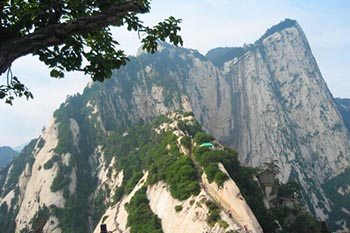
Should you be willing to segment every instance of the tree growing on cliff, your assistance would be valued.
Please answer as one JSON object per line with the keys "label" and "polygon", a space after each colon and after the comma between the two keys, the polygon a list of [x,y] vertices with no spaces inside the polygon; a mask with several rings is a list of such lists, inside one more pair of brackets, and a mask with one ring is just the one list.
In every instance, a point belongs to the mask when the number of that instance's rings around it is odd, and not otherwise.
{"label": "tree growing on cliff", "polygon": [[20,0],[0,0],[0,75],[5,73],[3,82],[0,86],[0,99],[5,99],[6,103],[12,104],[12,100],[16,97],[34,98],[32,94],[11,71],[11,64],[20,57],[30,54],[36,55],[51,69],[50,76],[56,78],[63,78],[66,71],[81,71],[90,76],[95,81],[101,81],[112,76],[112,69],[117,69],[126,64],[128,59],[123,50],[117,50],[116,46],[120,44],[112,36],[110,26],[118,27],[126,26],[127,30],[138,32],[143,49],[152,53],[157,50],[157,40],[165,41],[167,39],[175,45],[182,45],[183,41],[179,34],[180,28],[178,24],[182,21],[171,16],[153,27],[145,26],[137,15],[150,12],[150,0],[30,0],[26,1]]}

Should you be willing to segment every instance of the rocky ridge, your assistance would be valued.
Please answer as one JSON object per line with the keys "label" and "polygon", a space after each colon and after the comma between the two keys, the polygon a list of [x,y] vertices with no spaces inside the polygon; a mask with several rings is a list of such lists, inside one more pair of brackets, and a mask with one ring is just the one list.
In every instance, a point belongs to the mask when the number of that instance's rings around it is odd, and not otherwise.
{"label": "rocky ridge", "polygon": [[[96,147],[89,159],[89,164],[96,169],[92,173],[92,180],[95,176],[96,182],[93,191],[88,196],[91,215],[85,224],[89,232],[99,232],[99,225],[103,223],[107,225],[109,229],[118,232],[130,232],[130,207],[126,206],[131,202],[137,192],[144,187],[147,187],[146,195],[149,201],[149,207],[161,222],[162,232],[195,232],[206,231],[222,233],[232,230],[242,232],[244,226],[252,232],[262,232],[260,225],[244,199],[234,181],[230,178],[224,182],[222,187],[208,181],[204,173],[201,178],[200,185],[192,195],[187,195],[186,198],[175,197],[171,190],[172,186],[160,180],[154,183],[150,183],[148,173],[145,169],[140,177],[132,171],[134,179],[125,180],[127,175],[130,171],[125,168],[118,168],[118,163],[121,167],[125,158],[115,155],[111,158],[109,153],[116,150],[109,147],[108,143]],[[76,224],[82,224],[69,208],[77,208],[71,201],[74,196],[79,195],[79,179],[78,166],[70,153],[57,154],[61,139],[58,135],[60,128],[58,120],[52,120],[41,137],[30,144],[29,153],[18,158],[31,157],[27,162],[22,163],[23,171],[18,174],[18,184],[13,182],[11,191],[7,189],[9,177],[13,174],[14,164],[7,171],[8,175],[2,186],[2,193],[6,194],[0,199],[1,207],[6,209],[6,215],[15,219],[12,228],[7,228],[9,232],[25,232],[41,229],[48,232],[66,232],[72,230],[81,232],[80,228],[74,228]],[[176,152],[180,156],[190,158],[189,149],[180,142],[188,134],[180,129],[180,123],[195,127],[196,123],[192,115],[184,116],[178,113],[168,114],[168,116],[158,127],[150,130],[162,137],[166,134],[172,144],[165,144],[163,150]],[[79,146],[79,140],[73,139],[81,134],[78,124],[71,117],[68,123],[72,138],[71,146]],[[207,202],[215,203],[220,221],[216,220],[209,224],[207,219],[210,212]],[[126,130],[125,132],[113,132],[120,142],[123,138],[128,138],[128,134],[134,132]],[[127,186],[131,191],[124,191],[123,196],[117,197],[121,187],[125,190]],[[57,186],[67,178],[69,183],[59,189]],[[129,149],[136,152],[142,144],[135,144],[139,147]],[[219,168],[229,176],[224,167]],[[144,130],[142,125],[136,130]],[[85,183],[91,178],[86,176]],[[109,140],[114,140],[115,136],[111,136]],[[59,174],[65,170],[63,177]],[[147,143],[147,138],[141,140]],[[137,156],[135,163],[141,157]],[[71,222],[64,216],[69,216]],[[141,133],[137,136],[145,137]],[[190,175],[191,182],[194,177]],[[176,209],[181,206],[181,211]],[[186,190],[178,190],[182,193]],[[169,157],[171,152],[167,152]],[[153,171],[152,176],[156,175]],[[130,182],[134,185],[129,186]]]}

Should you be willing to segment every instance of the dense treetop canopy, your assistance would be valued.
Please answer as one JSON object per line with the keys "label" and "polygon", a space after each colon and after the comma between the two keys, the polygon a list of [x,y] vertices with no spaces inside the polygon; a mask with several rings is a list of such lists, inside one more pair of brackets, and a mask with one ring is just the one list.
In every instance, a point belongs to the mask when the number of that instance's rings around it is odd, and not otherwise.
{"label": "dense treetop canopy", "polygon": [[11,104],[14,98],[24,96],[32,99],[32,94],[20,80],[12,74],[11,65],[17,58],[29,54],[38,55],[40,60],[46,64],[51,69],[50,76],[63,79],[65,71],[81,71],[90,76],[95,81],[101,81],[112,76],[112,69],[117,69],[126,64],[128,59],[123,50],[117,49],[118,42],[112,36],[110,26],[126,26],[127,30],[138,32],[143,49],[152,53],[157,50],[157,40],[165,41],[167,39],[175,45],[182,45],[182,38],[178,34],[180,30],[179,23],[182,21],[171,16],[153,27],[145,26],[137,15],[150,12],[150,0],[144,0],[13,0],[0,0],[0,74],[6,73],[6,80],[0,80],[0,98]]}

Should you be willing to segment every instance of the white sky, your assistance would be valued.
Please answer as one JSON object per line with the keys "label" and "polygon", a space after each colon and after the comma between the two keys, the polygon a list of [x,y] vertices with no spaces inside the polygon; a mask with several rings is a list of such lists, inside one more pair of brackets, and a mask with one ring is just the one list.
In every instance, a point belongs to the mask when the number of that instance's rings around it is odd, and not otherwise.
{"label": "white sky", "polygon": [[[152,25],[168,16],[172,15],[183,20],[181,34],[185,42],[184,46],[198,50],[204,54],[209,50],[216,47],[231,46],[240,46],[246,43],[252,43],[256,40],[270,27],[286,18],[296,19],[304,30],[324,78],[335,97],[350,97],[350,85],[348,68],[350,67],[350,1],[344,0],[311,0],[307,1],[301,0],[204,0],[174,0],[170,1],[154,0],[151,5],[152,9],[150,13],[142,17],[146,24]],[[77,92],[81,92],[89,80],[80,73],[67,73],[65,79],[57,80],[49,78],[49,70],[34,57],[28,56],[18,59],[13,65],[12,70],[31,90],[34,94],[34,100],[27,101],[23,99],[15,101],[14,106],[10,106],[0,103],[0,145],[17,146],[39,135],[42,127],[46,125],[53,112],[65,99],[67,95],[71,95]],[[114,35],[128,54],[134,55],[139,47],[139,42],[136,34],[127,32],[123,29],[115,29]]]}

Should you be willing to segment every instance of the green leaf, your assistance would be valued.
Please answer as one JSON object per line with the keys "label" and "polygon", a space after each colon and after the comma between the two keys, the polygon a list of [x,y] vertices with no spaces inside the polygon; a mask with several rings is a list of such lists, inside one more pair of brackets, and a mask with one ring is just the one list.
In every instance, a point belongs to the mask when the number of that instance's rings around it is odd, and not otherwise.
{"label": "green leaf", "polygon": [[50,72],[50,76],[54,78],[63,78],[64,76],[63,72],[61,71],[59,71],[55,69],[54,69]]}

